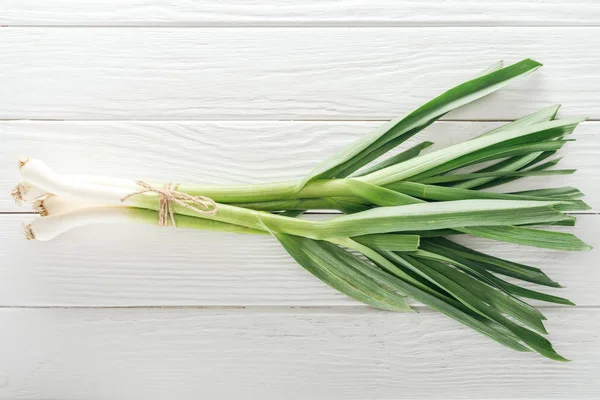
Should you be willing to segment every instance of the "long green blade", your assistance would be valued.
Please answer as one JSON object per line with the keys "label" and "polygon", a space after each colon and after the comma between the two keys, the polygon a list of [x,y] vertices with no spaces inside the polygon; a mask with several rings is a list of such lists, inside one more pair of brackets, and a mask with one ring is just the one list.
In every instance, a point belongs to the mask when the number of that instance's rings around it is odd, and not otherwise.
{"label": "long green blade", "polygon": [[477,262],[463,257],[455,253],[449,248],[439,244],[433,243],[429,240],[422,242],[421,247],[435,253],[442,254],[459,262],[456,266],[468,273],[474,273],[479,279],[483,280],[483,277],[488,282],[496,286],[513,295],[557,304],[570,305],[575,305],[570,300],[560,297],[547,294],[524,288],[506,281],[489,272],[486,268],[482,266]]}
{"label": "long green blade", "polygon": [[496,283],[508,292],[516,296],[518,296],[537,300],[551,303],[558,304],[574,306],[576,304],[567,299],[557,296],[551,295],[544,293],[521,287],[517,285],[507,282],[498,278],[494,276],[496,279]]}
{"label": "long green blade", "polygon": [[[472,274],[465,273],[464,269],[468,268],[456,260],[423,250],[420,250],[410,255],[413,257],[433,261],[442,269],[445,264],[450,271],[443,271],[447,274],[455,281],[479,299],[485,302],[499,311],[511,317],[532,329],[544,334],[548,333],[543,324],[543,320],[547,319],[534,307],[511,295],[499,288],[493,283],[486,278],[483,280],[477,278]],[[453,270],[449,265],[460,267],[461,272]]]}
{"label": "long green blade", "polygon": [[[538,168],[532,169],[527,168],[535,165],[556,153],[556,151],[542,151],[542,152],[527,154],[520,156],[512,157],[493,164],[479,170],[471,171],[477,173],[499,171],[534,171],[539,170]],[[548,168],[557,164],[560,158],[546,167]],[[481,185],[476,185],[478,188],[486,185],[489,185],[493,182],[489,182]],[[511,180],[517,179],[519,178],[511,178]],[[530,160],[531,162],[525,163]]]}
{"label": "long green blade", "polygon": [[476,137],[488,136],[502,131],[514,128],[524,127],[552,120],[554,119],[561,105],[554,105],[539,110],[533,113],[509,123],[492,130],[484,133]]}
{"label": "long green blade", "polygon": [[[508,291],[504,287],[500,282],[504,282],[483,268],[472,268],[471,263],[467,260],[448,251],[441,246],[431,245],[425,242],[423,247],[429,250],[419,250],[410,255],[419,258],[423,258],[454,266],[469,275],[463,278],[469,282],[466,287],[470,288],[480,298],[501,311],[533,329],[541,333],[547,333],[542,322],[546,317],[537,309],[514,296]],[[466,265],[463,261],[467,261]]]}
{"label": "long green blade", "polygon": [[[455,183],[451,186],[462,188],[472,188],[487,184],[498,177],[506,176],[508,173],[517,171],[537,159],[543,152],[535,152],[537,153],[532,153],[510,158],[494,165],[474,172],[473,174],[479,174],[479,177],[475,176],[470,180]],[[495,173],[505,173],[501,175],[492,175]],[[491,175],[485,176],[486,173]]]}
{"label": "long green blade", "polygon": [[380,162],[372,166],[359,171],[360,172],[351,177],[358,176],[362,176],[379,170],[398,163],[406,161],[413,158],[417,156],[425,149],[433,145],[433,142],[426,141],[416,145],[398,154]]}
{"label": "long green blade", "polygon": [[354,179],[346,179],[345,181],[348,188],[353,196],[359,197],[374,205],[385,207],[423,203],[423,201],[403,193],[367,183]]}
{"label": "long green blade", "polygon": [[549,341],[538,334],[527,329],[517,324],[511,320],[505,317],[493,307],[482,301],[477,296],[470,292],[469,282],[463,280],[467,275],[459,271],[434,261],[425,260],[423,263],[404,253],[401,253],[400,257],[404,259],[411,265],[412,265],[425,276],[449,292],[465,305],[474,311],[491,320],[503,326],[516,335],[537,352],[551,359],[559,361],[569,361],[556,353]]}
{"label": "long green blade", "polygon": [[[519,343],[520,338],[512,332],[496,322],[485,317],[465,305],[434,282],[435,286],[452,296],[449,300],[442,298],[428,298],[419,293],[414,293],[409,295],[434,309],[443,313],[505,345],[516,350],[523,351],[531,351]],[[398,254],[391,252],[384,252],[374,255],[384,259],[376,262],[379,263],[387,262],[397,266],[407,268],[415,272],[420,276],[423,276],[422,272],[415,268],[415,264],[420,263],[420,261],[414,260],[410,263],[406,257],[402,257]],[[483,322],[487,329],[481,330],[481,325],[473,324],[473,320],[465,320],[464,314],[469,315],[479,322]],[[433,282],[429,278],[425,276],[426,281]]]}
{"label": "long green blade", "polygon": [[479,178],[511,177],[547,176],[562,175],[567,175],[572,174],[577,171],[574,169],[564,169],[562,170],[523,171],[510,172],[508,171],[498,171],[478,173],[445,175],[428,178],[419,181],[419,183],[430,184],[434,184],[473,180],[475,182],[471,182],[467,185],[452,185],[456,188],[468,188],[477,186],[480,181]]}
{"label": "long green blade", "polygon": [[573,303],[566,299],[527,289],[521,287],[503,280],[490,272],[476,261],[468,259],[458,254],[451,248],[445,246],[434,241],[426,240],[420,246],[429,251],[445,256],[459,263],[453,264],[462,269],[467,273],[472,274],[478,278],[503,290],[513,295],[554,303],[561,304],[573,305]]}
{"label": "long green blade", "polygon": [[543,152],[556,151],[563,147],[569,141],[563,140],[551,140],[528,144],[520,144],[509,146],[500,145],[498,146],[493,146],[455,158],[409,178],[408,179],[412,181],[417,181],[464,167],[505,158]]}
{"label": "long green blade", "polygon": [[[528,126],[543,122],[549,121],[554,119],[561,105],[555,105],[540,110],[534,113],[521,118],[517,120],[480,135],[479,137],[491,135],[500,132],[516,128]],[[520,168],[527,165],[541,154],[539,153],[533,153],[511,159],[485,168],[478,172],[503,171],[515,171]],[[453,186],[464,188],[470,188],[485,184],[493,180],[493,178],[487,177],[480,177],[478,178],[456,184]]]}
{"label": "long green blade", "polygon": [[360,202],[349,201],[345,198],[336,198],[334,197],[329,199],[329,200],[336,209],[345,214],[351,214],[360,212],[365,211],[371,208],[371,207]]}
{"label": "long green blade", "polygon": [[302,237],[273,232],[273,234],[280,242],[292,257],[303,267],[325,283],[352,298],[374,307],[391,311],[410,311],[411,309],[406,301],[406,297],[397,293],[391,285],[383,285],[372,277],[383,273],[368,265],[357,257],[333,244],[327,242],[314,240]]}
{"label": "long green blade", "polygon": [[295,227],[291,226],[285,221],[275,221],[270,225],[270,229],[286,233],[305,235],[316,238],[325,239],[335,237],[350,237],[368,234],[409,231],[431,230],[475,226],[488,226],[536,223],[542,224],[555,221],[560,221],[573,218],[554,210],[551,206],[557,204],[550,202],[506,200],[462,200],[434,203],[425,203],[391,207],[381,207],[354,214],[336,217],[323,221],[315,222],[309,230],[301,226],[300,231],[294,231]]}
{"label": "long green blade", "polygon": [[419,250],[420,237],[417,235],[393,234],[374,234],[372,235],[367,235],[352,237],[353,240],[363,245],[381,250],[398,251],[402,252],[406,251],[410,252]]}
{"label": "long green blade", "polygon": [[[485,320],[479,315],[473,312],[456,300],[415,286],[399,278],[398,285],[400,290],[407,295],[439,312],[441,312],[450,317],[508,347],[518,351],[530,351],[529,349],[520,344],[517,337],[492,321]],[[383,268],[393,271],[399,270],[401,267],[394,263],[393,259],[399,259],[398,254],[391,252],[384,252],[380,253],[362,245],[355,246],[349,245],[361,253]],[[388,255],[392,259],[387,259]]]}
{"label": "long green blade", "polygon": [[427,127],[436,121],[436,119],[434,119],[425,124],[387,142],[367,153],[367,152],[357,156],[344,168],[340,170],[336,173],[335,178],[343,178],[348,176],[374,161],[406,141],[408,139]]}
{"label": "long green blade", "polygon": [[[475,199],[517,200],[550,201],[554,199],[533,196],[487,192],[474,190],[423,184],[414,182],[405,182],[397,182],[389,186],[389,188],[413,197],[422,199],[440,201],[449,201]],[[586,203],[580,200],[565,200],[564,204],[557,205],[553,208],[563,211],[574,211],[589,210],[590,208]]]}
{"label": "long green blade", "polygon": [[568,251],[586,251],[591,250],[591,246],[582,241],[573,234],[560,232],[514,226],[482,226],[480,227],[470,227],[454,228],[457,230],[475,236],[505,242],[513,243],[521,245],[550,249]]}
{"label": "long green blade", "polygon": [[477,262],[488,270],[525,281],[535,283],[541,285],[553,287],[560,287],[559,283],[551,279],[541,270],[537,268],[485,254],[459,244],[453,241],[443,238],[433,238],[429,240],[435,243],[440,244],[457,254],[463,257]]}
{"label": "long green blade", "polygon": [[[546,151],[541,153],[539,157],[524,167],[519,169],[519,172],[533,173],[537,172],[541,172],[546,170],[558,164],[562,157],[560,157],[542,164],[534,165],[555,153],[555,151]],[[522,178],[523,177],[515,176],[513,177],[508,177],[496,178],[486,183],[474,187],[478,190],[489,188],[505,184]]]}
{"label": "long green blade", "polygon": [[373,184],[385,186],[394,182],[411,178],[457,159],[485,149],[500,150],[509,147],[528,145],[570,134],[583,119],[579,118],[549,121],[521,128],[515,128],[499,132],[492,135],[483,136],[414,158],[405,162],[388,167],[356,179],[365,181]]}
{"label": "long green blade", "polygon": [[399,118],[374,131],[363,139],[358,141],[318,166],[303,180],[302,186],[312,180],[337,177],[340,171],[347,170],[354,160],[363,158],[387,143],[397,138],[401,137],[405,140],[418,132],[446,113],[461,106],[469,103],[502,88],[513,80],[528,74],[542,66],[539,62],[530,59],[526,59],[512,65],[471,80],[453,88],[420,107],[405,117]]}
{"label": "long green blade", "polygon": [[[306,199],[289,199],[258,202],[235,203],[235,206],[262,211],[273,211],[296,210],[306,210],[337,209],[339,205],[338,200],[331,200],[334,198],[310,198]],[[339,199],[348,203],[363,204],[366,203],[359,198],[349,198]]]}
{"label": "long green blade", "polygon": [[[384,144],[368,153],[362,154],[356,157],[343,169],[336,174],[336,177],[340,178],[348,176],[380,157],[407,140],[407,139],[425,128],[437,120],[437,118],[431,120],[425,124],[408,132]],[[405,161],[418,155],[421,150],[432,144],[431,142],[426,142],[414,148],[383,161],[368,169],[368,172],[363,172],[354,176],[360,176],[383,168],[390,165]],[[498,62],[485,69],[475,77],[480,77],[492,73],[502,68],[503,62]]]}
{"label": "long green blade", "polygon": [[541,189],[536,189],[509,193],[509,194],[524,195],[540,197],[548,198],[565,199],[573,199],[580,198],[584,196],[584,194],[576,188],[568,186],[566,187],[551,188]]}

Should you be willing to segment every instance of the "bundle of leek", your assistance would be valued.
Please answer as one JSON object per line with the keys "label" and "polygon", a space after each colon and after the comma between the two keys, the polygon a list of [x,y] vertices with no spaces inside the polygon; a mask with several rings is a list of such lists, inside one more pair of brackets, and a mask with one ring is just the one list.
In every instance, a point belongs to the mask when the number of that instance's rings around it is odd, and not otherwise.
{"label": "bundle of leek", "polygon": [[[406,116],[390,122],[319,165],[302,180],[268,184],[240,186],[184,185],[162,190],[161,185],[97,176],[60,176],[39,160],[21,159],[19,165],[23,180],[12,193],[17,201],[31,201],[42,216],[25,227],[29,239],[48,240],[73,227],[96,222],[136,221],[155,224],[158,219],[182,227],[274,236],[298,263],[328,285],[365,304],[389,311],[409,311],[408,296],[517,351],[535,351],[551,359],[564,361],[545,337],[544,315],[521,298],[571,305],[569,300],[529,289],[507,281],[502,276],[551,287],[560,286],[537,268],[491,256],[458,244],[445,236],[464,234],[523,245],[562,250],[581,251],[591,248],[571,234],[541,229],[544,225],[574,225],[575,218],[562,212],[587,209],[578,190],[568,187],[507,193],[482,191],[526,176],[568,174],[574,170],[550,170],[559,160],[547,160],[567,142],[566,138],[583,119],[554,119],[559,106],[546,108],[462,143],[420,155],[432,143],[424,142],[382,161],[376,161],[383,155],[424,129],[449,111],[478,99],[539,68],[539,62],[528,59],[506,67],[497,63],[474,78],[449,90]],[[298,218],[304,211],[316,209],[334,209],[346,214],[319,221]]]}

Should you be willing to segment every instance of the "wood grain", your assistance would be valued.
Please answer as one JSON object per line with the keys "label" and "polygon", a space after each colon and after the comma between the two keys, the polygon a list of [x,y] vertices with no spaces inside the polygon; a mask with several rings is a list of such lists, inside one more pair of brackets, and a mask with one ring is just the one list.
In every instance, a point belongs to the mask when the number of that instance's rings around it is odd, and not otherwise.
{"label": "wood grain", "polygon": [[[347,122],[225,121],[175,121],[169,122],[111,121],[58,122],[54,121],[0,121],[2,144],[0,148],[0,193],[8,193],[20,179],[15,162],[21,154],[41,159],[60,172],[116,176],[138,180],[213,183],[260,183],[300,178],[321,161],[381,124],[380,122]],[[600,128],[600,122],[582,123],[572,136],[576,141],[567,145],[561,152],[564,158],[557,168],[578,168],[575,175],[529,178],[500,187],[504,191],[570,185],[577,187],[587,195],[586,200],[596,211],[600,209],[600,177],[597,172],[600,168],[600,143],[596,135]],[[427,139],[435,142],[434,150],[464,141],[500,124],[489,122],[466,123],[452,122],[441,122],[433,125],[406,143],[401,149]],[[0,201],[0,212],[28,210],[15,206],[9,196],[1,196]]]}
{"label": "wood grain", "polygon": [[600,394],[600,381],[596,378],[600,367],[600,322],[597,309],[550,310],[548,323],[556,349],[574,361],[566,364],[543,359],[537,354],[513,352],[438,314],[427,312],[416,314],[393,314],[362,309],[336,310],[253,310],[98,309],[94,310],[60,309],[32,310],[0,310],[0,325],[12,328],[0,330],[0,376],[4,385],[0,387],[0,397],[26,399],[52,398],[69,399],[163,399],[232,398],[271,399],[325,399],[329,400],[421,398],[434,399],[476,399],[534,398],[544,399],[597,398]]}
{"label": "wood grain", "polygon": [[491,63],[501,59],[511,62],[527,57],[535,58],[548,65],[539,72],[472,106],[447,116],[451,119],[472,120],[512,119],[553,103],[564,103],[571,114],[586,115],[593,119],[600,119],[600,73],[596,67],[600,61],[600,54],[589,49],[600,48],[600,28],[405,28],[190,28],[186,29],[170,28],[2,28],[0,34],[2,65],[0,72],[0,119],[270,119],[339,120],[390,119],[407,112],[449,88],[473,76]]}
{"label": "wood grain", "polygon": [[[273,238],[209,232],[166,229],[145,225],[93,225],[72,230],[50,242],[25,241],[20,224],[35,217],[28,215],[3,215],[0,219],[0,260],[0,306],[290,306],[351,306],[359,304],[325,285],[300,267]],[[572,253],[538,249],[464,237],[461,242],[494,255],[539,267],[567,288],[562,289],[536,288],[549,293],[567,297],[580,306],[600,306],[600,273],[595,252]],[[596,247],[600,246],[600,215],[581,215],[577,227],[563,230],[576,232],[583,240]]]}
{"label": "wood grain", "polygon": [[[541,71],[476,104],[447,115],[448,121],[434,124],[419,140],[433,140],[441,147],[468,139],[504,120],[513,119],[553,103],[563,103],[565,116],[584,115],[600,121],[600,55],[600,4],[595,0],[456,1],[358,0],[173,1],[149,0],[0,0],[0,192],[7,193],[20,178],[13,163],[22,153],[41,158],[62,172],[111,174],[136,179],[244,183],[294,179],[383,120],[403,114],[500,59],[512,62],[529,56],[547,64]],[[596,253],[561,253],[467,238],[468,244],[500,256],[541,267],[567,288],[546,291],[573,299],[579,307],[543,307],[557,351],[575,361],[563,365],[534,355],[511,352],[447,318],[417,305],[420,314],[383,313],[361,306],[334,291],[300,268],[271,238],[170,230],[147,226],[89,226],[69,232],[51,243],[27,242],[22,238],[21,223],[35,217],[21,214],[6,195],[0,197],[0,389],[0,399],[158,399],[237,398],[330,400],[420,398],[435,399],[534,398],[539,399],[600,398],[600,293],[600,275]],[[577,175],[523,181],[529,187],[572,185],[584,190],[595,213],[600,210],[598,122],[587,122],[576,131],[577,142],[566,146],[564,168],[579,168]],[[591,245],[600,246],[600,215],[579,215],[575,232]]]}
{"label": "wood grain", "polygon": [[218,1],[198,0],[193,1],[179,0],[166,1],[154,0],[115,0],[95,1],[60,0],[51,2],[40,0],[0,0],[0,25],[51,26],[226,26],[361,26],[445,26],[449,25],[538,26],[597,26],[600,22],[600,9],[594,0],[574,0],[568,1],[546,0],[508,1],[483,1],[476,0],[442,1],[373,0],[367,1],[345,0],[328,1],[310,0],[269,0],[263,1],[227,0]]}

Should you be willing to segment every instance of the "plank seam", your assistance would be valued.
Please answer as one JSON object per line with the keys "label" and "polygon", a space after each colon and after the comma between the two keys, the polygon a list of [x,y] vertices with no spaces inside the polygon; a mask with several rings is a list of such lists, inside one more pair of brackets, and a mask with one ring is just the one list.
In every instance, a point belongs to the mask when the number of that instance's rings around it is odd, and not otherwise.
{"label": "plank seam", "polygon": [[336,22],[332,21],[314,22],[304,22],[276,21],[267,23],[255,22],[226,22],[182,23],[126,24],[12,24],[1,24],[0,28],[72,28],[76,29],[87,28],[112,28],[129,29],[152,28],[187,29],[220,28],[224,29],[249,28],[267,29],[272,28],[352,28],[389,28],[393,29],[412,28],[434,28],[443,29],[466,28],[581,28],[595,28],[600,27],[600,23],[591,23],[579,22],[555,24],[538,24],[534,21],[514,22],[492,22],[488,23],[480,21],[455,23],[451,22],[413,21],[396,22],[379,20],[381,21],[344,21]]}
{"label": "plank seam", "polygon": [[[366,306],[354,305],[314,306],[305,306],[299,305],[295,306],[279,305],[167,305],[163,306],[159,305],[138,305],[130,306],[108,305],[36,305],[32,306],[24,305],[0,305],[0,310],[7,309],[106,309],[171,309],[175,310],[196,309],[221,310],[237,310],[241,309],[252,310],[278,311],[287,309],[291,310],[296,309],[311,310],[320,311],[318,310],[365,311],[381,312],[381,310]],[[579,309],[600,310],[600,305],[564,306],[541,305],[535,308],[548,310],[553,309],[561,309],[568,310]],[[424,305],[411,305],[412,308],[420,312],[425,311],[435,312],[432,309]]]}
{"label": "plank seam", "polygon": [[[73,119],[27,118],[0,118],[0,123],[3,122],[184,122],[277,122],[373,122],[387,123],[392,119],[378,118],[369,119],[367,118],[356,119],[348,118],[291,118],[287,119],[267,118],[250,118],[246,117],[242,118],[231,117],[223,118],[173,119],[164,118],[162,119],[142,119],[138,118],[126,119],[113,118],[101,119],[83,119],[77,118]],[[513,122],[515,119],[441,119],[435,123],[451,122],[458,123],[504,123]],[[600,118],[589,118],[584,122],[600,122]]]}

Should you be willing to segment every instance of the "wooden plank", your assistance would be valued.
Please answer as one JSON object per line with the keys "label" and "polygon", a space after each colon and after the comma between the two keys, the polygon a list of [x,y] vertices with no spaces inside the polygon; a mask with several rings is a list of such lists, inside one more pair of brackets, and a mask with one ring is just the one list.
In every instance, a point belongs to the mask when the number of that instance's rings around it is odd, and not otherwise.
{"label": "wooden plank", "polygon": [[[31,215],[1,215],[0,220],[0,258],[3,262],[0,271],[0,306],[288,306],[352,306],[358,304],[325,285],[296,264],[273,238],[209,232],[166,229],[145,225],[93,225],[72,230],[50,242],[25,241],[20,224],[33,219]],[[540,267],[566,289],[536,288],[546,292],[569,298],[580,306],[600,306],[600,275],[595,252],[571,253],[531,248],[465,237],[461,242],[497,256]],[[581,215],[576,228],[562,229],[575,232],[584,240],[597,248],[600,243],[600,215]]]}
{"label": "wooden plank", "polygon": [[449,115],[450,119],[473,120],[512,119],[553,103],[567,104],[569,112],[600,119],[600,100],[597,95],[600,79],[596,66],[600,63],[600,55],[589,48],[600,48],[600,28],[406,28],[264,28],[138,28],[5,28],[0,31],[0,52],[3,56],[0,72],[0,119],[319,119],[390,119],[414,108],[500,59],[512,62],[527,57],[535,58],[547,65],[543,70],[472,106]]}
{"label": "wooden plank", "polygon": [[373,0],[366,2],[351,0],[340,0],[332,3],[315,0],[294,1],[290,0],[269,0],[258,2],[239,0],[212,1],[204,0],[194,1],[124,0],[91,1],[61,0],[50,2],[39,0],[0,0],[0,7],[3,11],[0,20],[0,25],[55,26],[225,26],[324,26],[423,26],[472,25],[515,26],[580,26],[600,24],[600,9],[594,0],[560,1],[556,0],[494,1],[463,0],[450,2],[442,1]]}
{"label": "wooden plank", "polygon": [[550,310],[548,323],[556,348],[574,362],[565,364],[544,359],[535,354],[513,352],[438,314],[426,312],[418,314],[396,314],[359,309],[341,310],[263,310],[85,309],[5,310],[0,310],[0,325],[10,328],[0,330],[0,375],[3,379],[0,394],[3,398],[117,399],[214,398],[224,399],[235,398],[286,399],[395,399],[399,398],[456,399],[472,398],[501,399],[517,397],[530,399],[599,398],[600,382],[597,377],[600,366],[600,320],[597,309]]}
{"label": "wooden plank", "polygon": [[[0,130],[3,144],[0,148],[0,192],[8,194],[20,178],[15,164],[19,156],[26,155],[42,159],[58,171],[85,174],[96,174],[154,181],[222,183],[252,183],[269,182],[300,178],[321,161],[381,124],[380,122],[332,122],[318,121],[306,122],[272,121],[162,121],[158,122],[122,121],[100,121],[68,122],[46,121],[0,121]],[[595,211],[600,210],[600,177],[597,172],[600,167],[600,142],[596,134],[600,129],[600,122],[587,122],[578,127],[573,136],[577,141],[566,146],[561,153],[565,156],[557,168],[578,168],[575,175],[529,178],[498,188],[504,191],[569,185],[576,186],[586,194],[586,199]],[[500,124],[489,122],[466,123],[461,122],[441,122],[435,124],[407,142],[402,149],[428,139],[437,143],[429,149],[434,150],[465,141]],[[15,206],[7,195],[0,199],[0,212],[28,210]]]}

